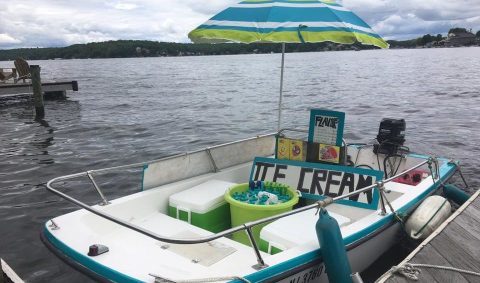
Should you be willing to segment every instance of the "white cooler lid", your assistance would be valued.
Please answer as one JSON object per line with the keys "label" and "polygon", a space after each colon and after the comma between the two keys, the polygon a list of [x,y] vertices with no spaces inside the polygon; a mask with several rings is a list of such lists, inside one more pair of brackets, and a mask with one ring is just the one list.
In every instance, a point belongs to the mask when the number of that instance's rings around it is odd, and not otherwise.
{"label": "white cooler lid", "polygon": [[218,207],[221,203],[225,202],[224,197],[225,191],[236,184],[236,183],[218,180],[210,180],[183,191],[172,195],[169,198],[170,206],[186,209],[196,213],[204,213],[211,210],[213,208]]}
{"label": "white cooler lid", "polygon": [[[319,216],[315,215],[316,211],[315,209],[309,210],[292,215],[279,219],[263,227],[260,233],[260,238],[268,242],[270,246],[274,246],[280,249],[284,250],[313,241],[318,241],[315,227]],[[340,226],[351,221],[350,219],[341,215],[332,212],[328,212],[330,216],[334,218],[338,223],[339,227]]]}

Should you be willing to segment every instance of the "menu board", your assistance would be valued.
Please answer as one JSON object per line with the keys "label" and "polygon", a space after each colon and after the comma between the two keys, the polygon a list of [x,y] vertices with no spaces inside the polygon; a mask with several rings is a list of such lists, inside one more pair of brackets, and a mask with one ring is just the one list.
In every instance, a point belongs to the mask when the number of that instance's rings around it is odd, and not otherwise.
{"label": "menu board", "polygon": [[334,111],[322,109],[311,109],[310,120],[308,142],[313,143],[318,143],[331,145],[342,146],[343,132],[344,129],[345,113],[341,112]]}

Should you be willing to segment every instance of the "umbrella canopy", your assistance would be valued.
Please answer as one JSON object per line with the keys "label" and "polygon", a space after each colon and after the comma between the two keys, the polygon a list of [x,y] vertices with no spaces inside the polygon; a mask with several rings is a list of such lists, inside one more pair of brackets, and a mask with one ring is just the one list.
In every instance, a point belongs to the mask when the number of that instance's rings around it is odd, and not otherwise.
{"label": "umbrella canopy", "polygon": [[388,48],[388,43],[372,30],[370,26],[352,12],[333,1],[305,0],[245,0],[226,9],[214,16],[209,20],[189,33],[189,38],[195,43],[219,43],[226,42],[255,43],[259,42],[282,43],[282,63],[280,85],[278,128],[280,128],[281,120],[285,43],[323,42],[327,41],[344,44],[351,44],[358,42],[383,48]]}
{"label": "umbrella canopy", "polygon": [[196,43],[206,43],[239,42],[243,43],[264,42],[291,43],[332,41],[336,43],[351,44],[358,42],[383,48],[388,48],[388,44],[361,19],[352,12],[333,1],[303,0],[247,0],[232,6],[219,13],[193,31],[189,33],[189,38]]}

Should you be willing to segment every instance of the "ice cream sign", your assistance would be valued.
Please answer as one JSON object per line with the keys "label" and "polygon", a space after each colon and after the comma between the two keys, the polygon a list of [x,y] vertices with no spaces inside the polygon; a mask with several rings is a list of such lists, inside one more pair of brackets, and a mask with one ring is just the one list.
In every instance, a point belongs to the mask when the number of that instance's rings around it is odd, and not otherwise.
{"label": "ice cream sign", "polygon": [[[282,160],[269,158],[257,157],[254,161],[251,171],[250,180],[257,181],[269,181],[283,183],[301,192],[303,197],[311,199],[320,199],[326,196],[335,197],[347,194],[359,190],[375,183],[383,178],[383,172],[375,170],[317,163],[312,163],[288,160]],[[373,189],[337,202],[345,204],[370,209],[378,209],[379,195],[378,190]]]}

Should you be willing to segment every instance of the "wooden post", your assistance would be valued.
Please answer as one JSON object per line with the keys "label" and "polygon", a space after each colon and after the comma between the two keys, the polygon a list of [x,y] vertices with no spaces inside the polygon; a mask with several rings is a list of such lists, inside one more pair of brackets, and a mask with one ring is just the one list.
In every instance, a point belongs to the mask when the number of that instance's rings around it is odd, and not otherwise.
{"label": "wooden post", "polygon": [[43,96],[42,89],[40,73],[40,69],[41,69],[39,65],[31,65],[30,68],[31,78],[33,90],[33,101],[35,106],[36,116],[37,119],[43,119],[45,115]]}

